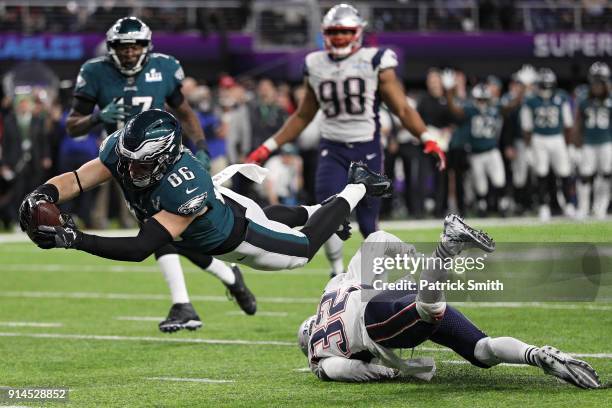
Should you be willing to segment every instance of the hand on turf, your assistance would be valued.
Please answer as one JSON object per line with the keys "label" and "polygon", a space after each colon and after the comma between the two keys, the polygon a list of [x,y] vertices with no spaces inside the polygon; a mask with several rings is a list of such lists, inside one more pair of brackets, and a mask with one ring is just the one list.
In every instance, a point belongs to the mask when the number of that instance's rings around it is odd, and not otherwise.
{"label": "hand on turf", "polygon": [[252,163],[261,165],[262,164],[267,160],[271,153],[269,149],[265,146],[261,145],[255,150],[249,154],[245,162],[248,163]]}
{"label": "hand on turf", "polygon": [[438,161],[437,166],[440,171],[443,171],[446,167],[446,157],[444,153],[436,142],[432,140],[428,140],[424,145],[424,153],[429,154],[435,155]]}
{"label": "hand on turf", "polygon": [[41,249],[62,248],[75,248],[82,238],[82,232],[74,228],[66,227],[39,226],[33,235],[33,240]]}

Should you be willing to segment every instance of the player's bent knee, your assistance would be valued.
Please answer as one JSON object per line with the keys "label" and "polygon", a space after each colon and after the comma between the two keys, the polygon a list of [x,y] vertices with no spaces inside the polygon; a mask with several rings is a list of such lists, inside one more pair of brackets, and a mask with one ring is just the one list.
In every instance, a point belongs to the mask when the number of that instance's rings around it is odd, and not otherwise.
{"label": "player's bent knee", "polygon": [[422,320],[431,323],[435,323],[440,321],[443,319],[446,309],[446,302],[442,301],[434,303],[427,303],[417,300],[416,303],[416,308],[418,313]]}
{"label": "player's bent knee", "polygon": [[490,342],[492,338],[488,337],[484,337],[477,342],[474,348],[474,358],[484,365],[477,365],[482,368],[489,368],[496,365],[500,363],[501,361],[495,354]]}

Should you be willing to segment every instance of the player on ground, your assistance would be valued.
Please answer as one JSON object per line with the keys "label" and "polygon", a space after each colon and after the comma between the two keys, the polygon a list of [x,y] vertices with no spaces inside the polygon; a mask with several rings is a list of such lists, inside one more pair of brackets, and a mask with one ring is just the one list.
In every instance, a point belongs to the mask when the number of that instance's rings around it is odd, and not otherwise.
{"label": "player on ground", "polygon": [[[100,123],[109,135],[124,126],[125,121],[138,113],[152,108],[163,109],[166,104],[174,111],[186,130],[186,134],[197,145],[196,156],[206,168],[210,167],[205,138],[198,119],[181,92],[181,85],[184,75],[181,64],[171,56],[152,52],[151,29],[143,22],[134,16],[118,20],[106,33],[107,55],[89,60],[81,68],[76,83],[73,108],[67,119],[67,130],[74,136],[84,135]],[[155,251],[155,256],[170,289],[173,304],[167,318],[158,325],[162,332],[172,332],[185,328],[193,330],[202,326],[201,320],[190,302],[179,258],[172,244]],[[253,314],[256,309],[255,298],[244,284],[240,270],[236,267],[231,268],[222,262],[209,256],[195,257],[191,256],[190,260],[219,278],[247,314]],[[96,104],[100,110],[93,112]]]}
{"label": "player on ground", "polygon": [[[231,166],[215,176],[215,181],[188,149],[183,149],[180,124],[170,113],[153,109],[140,113],[129,120],[125,127],[109,136],[101,146],[99,158],[90,161],[77,170],[54,177],[26,197],[20,208],[20,225],[38,246],[45,249],[59,247],[76,249],[109,259],[140,262],[160,248],[171,243],[183,253],[197,256],[214,255],[227,261],[241,263],[257,269],[271,270],[290,269],[304,266],[331,235],[336,233],[361,199],[366,196],[378,196],[388,193],[391,187],[390,179],[370,171],[364,164],[352,164],[348,174],[349,183],[337,196],[315,206],[272,206],[263,210],[253,201],[220,185],[238,172],[256,182],[264,181],[266,170],[251,164]],[[136,237],[104,237],[82,233],[69,225],[55,227],[31,225],[31,215],[39,200],[60,203],[73,198],[81,192],[112,179],[119,181],[125,197],[141,223],[140,231]],[[304,225],[300,231],[292,228]]]}
{"label": "player on ground", "polygon": [[[440,169],[445,167],[445,155],[429,134],[420,116],[408,103],[394,70],[397,65],[397,58],[393,50],[370,47],[361,47],[365,22],[354,7],[346,4],[333,6],[323,19],[322,29],[326,50],[313,52],[307,55],[305,62],[304,83],[306,93],[297,110],[277,133],[268,139],[247,157],[247,162],[262,163],[279,147],[296,139],[313,119],[320,108],[325,116],[321,123],[321,137],[315,190],[318,202],[339,192],[346,184],[346,175],[351,161],[361,161],[374,171],[381,172],[383,154],[380,137],[379,111],[381,102],[385,103],[407,129],[424,143],[424,151],[438,156]],[[357,206],[356,213],[361,233],[365,237],[377,230],[377,223],[380,206],[380,198],[369,197]],[[326,254],[332,266],[332,275],[343,272],[342,241],[331,240],[326,245]]]}
{"label": "player on ground", "polygon": [[[363,296],[364,282],[361,269],[375,257],[394,257],[399,254],[417,255],[414,247],[383,231],[369,236],[349,264],[348,272],[331,280],[326,286],[316,314],[305,320],[298,330],[298,345],[308,357],[311,370],[319,379],[339,381],[366,381],[410,375],[427,380],[431,379],[435,371],[435,364],[431,358],[403,360],[392,351],[398,348],[413,348],[428,340],[450,348],[477,367],[488,368],[500,363],[533,365],[542,368],[544,372],[582,388],[599,388],[601,384],[595,371],[585,362],[575,359],[551,346],[535,347],[510,337],[491,338],[481,331],[456,309],[446,304],[444,293],[434,285],[446,281],[447,272],[443,269],[422,269],[420,280],[430,283],[417,292],[384,290],[369,300]],[[445,219],[444,230],[433,257],[448,260],[467,248],[474,247],[490,252],[494,250],[494,244],[487,234],[474,230],[455,215],[450,215]]]}
{"label": "player on ground", "polygon": [[571,190],[573,189],[572,182],[570,178],[570,161],[567,144],[573,124],[573,117],[568,96],[563,90],[556,88],[556,75],[550,68],[541,68],[538,72],[536,84],[536,92],[525,100],[520,113],[521,124],[527,146],[533,147],[534,163],[534,170],[538,179],[539,216],[542,221],[549,221],[550,215],[548,184],[546,181],[551,165],[556,176],[561,178],[563,191],[565,198],[564,213],[570,217],[575,216],[575,207],[570,201]]}
{"label": "player on ground", "polygon": [[594,188],[593,213],[598,219],[606,216],[610,200],[610,185],[612,173],[612,130],[610,118],[612,117],[612,98],[610,94],[610,69],[608,65],[602,62],[596,62],[590,67],[588,76],[589,84],[589,90],[585,98],[578,103],[576,111],[575,141],[582,146],[579,167],[580,182],[578,184],[578,216],[582,218],[587,217],[591,208],[590,197],[596,175],[602,178],[598,188]]}

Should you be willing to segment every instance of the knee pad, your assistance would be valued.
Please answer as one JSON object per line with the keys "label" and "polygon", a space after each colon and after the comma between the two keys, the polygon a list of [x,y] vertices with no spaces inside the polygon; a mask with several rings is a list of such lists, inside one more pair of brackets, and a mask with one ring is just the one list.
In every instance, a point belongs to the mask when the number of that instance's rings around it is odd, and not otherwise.
{"label": "knee pad", "polygon": [[446,302],[442,301],[434,303],[427,303],[417,300],[416,303],[416,308],[419,315],[423,320],[429,323],[433,323],[441,321],[444,316],[446,309]]}
{"label": "knee pad", "polygon": [[474,348],[474,356],[477,360],[486,365],[490,367],[499,364],[501,361],[498,359],[493,350],[490,343],[491,337],[484,337],[477,342]]}

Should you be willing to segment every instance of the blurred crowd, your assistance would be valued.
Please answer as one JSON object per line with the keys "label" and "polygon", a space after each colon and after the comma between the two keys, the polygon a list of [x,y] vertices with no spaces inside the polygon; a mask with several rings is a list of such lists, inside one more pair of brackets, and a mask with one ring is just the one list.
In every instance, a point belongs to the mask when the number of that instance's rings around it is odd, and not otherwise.
{"label": "blurred crowd", "polygon": [[[361,4],[359,8],[367,8],[373,28],[378,31],[429,31],[433,30],[452,31],[497,30],[510,31],[609,30],[612,25],[612,3],[608,0],[452,0],[375,0]],[[2,31],[9,32],[38,33],[94,32],[105,31],[112,22],[125,15],[137,15],[146,20],[154,31],[177,32],[195,30],[202,32],[247,31],[252,29],[253,6],[256,0],[244,0],[225,7],[217,1],[208,5],[203,1],[196,6],[180,1],[168,1],[162,6],[153,7],[142,1],[91,0],[87,1],[68,1],[64,5],[34,6],[0,2],[0,25]],[[264,36],[280,32],[285,34],[275,39],[285,44],[302,44],[308,32],[308,20],[298,10],[302,10],[312,2],[306,0],[289,2],[282,8],[270,6],[259,15],[257,24]]]}
{"label": "blurred crowd", "polygon": [[[528,154],[522,145],[523,135],[517,120],[520,104],[513,107],[499,129],[495,139],[502,154],[504,168],[503,184],[492,186],[487,194],[478,193],[475,181],[478,177],[470,161],[472,147],[462,134],[462,126],[449,108],[441,70],[433,67],[427,74],[425,91],[408,91],[409,100],[417,109],[430,129],[437,134],[448,155],[448,170],[439,173],[432,159],[425,155],[416,139],[398,124],[398,120],[385,110],[381,115],[381,131],[385,148],[385,172],[394,178],[395,196],[384,201],[381,217],[391,219],[417,219],[425,217],[440,217],[450,211],[471,215],[502,215],[537,214],[541,179],[535,176],[529,166],[517,166],[518,162],[526,164]],[[70,106],[70,89],[64,89],[55,100],[46,100],[44,91],[32,88],[2,100],[0,115],[0,226],[9,230],[15,227],[18,206],[23,196],[53,175],[76,168],[95,157],[103,134],[101,129],[74,140],[67,135],[64,122]],[[183,89],[186,98],[199,117],[207,138],[212,162],[212,175],[230,164],[242,162],[247,154],[280,128],[304,95],[303,86],[274,82],[266,78],[238,80],[228,75],[222,75],[215,84],[207,84],[192,78],[185,78]],[[314,172],[317,165],[320,115],[299,137],[297,145],[286,145],[264,165],[271,170],[264,185],[256,186],[236,178],[232,187],[264,204],[314,203]],[[109,188],[88,191],[63,210],[76,214],[80,223],[86,228],[106,228],[111,220],[116,219],[114,226],[129,227],[134,223],[122,202],[119,192]],[[500,79],[492,75],[479,82],[460,71],[454,70],[454,97],[464,101],[473,99],[475,86],[485,86],[492,104],[519,95],[519,81],[515,76],[505,87]],[[550,206],[552,213],[561,213],[566,203],[559,203],[556,180],[551,172],[546,188],[550,190]],[[576,204],[575,188],[566,200]],[[579,87],[573,92],[574,100],[585,87]],[[571,177],[579,178],[574,170]]]}

